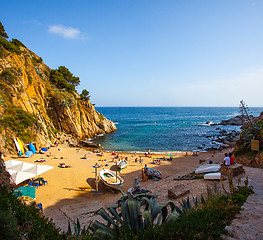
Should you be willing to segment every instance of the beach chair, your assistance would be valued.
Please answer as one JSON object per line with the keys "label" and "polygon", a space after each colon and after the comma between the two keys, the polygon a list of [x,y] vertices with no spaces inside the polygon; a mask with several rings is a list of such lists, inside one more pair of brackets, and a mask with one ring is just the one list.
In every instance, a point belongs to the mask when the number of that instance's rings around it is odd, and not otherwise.
{"label": "beach chair", "polygon": [[47,184],[49,183],[45,180],[42,180],[42,182],[44,185],[44,187],[46,183]]}
{"label": "beach chair", "polygon": [[28,186],[33,186],[34,182],[33,183],[31,179],[29,179],[27,180]]}
{"label": "beach chair", "polygon": [[39,182],[38,182],[34,180],[33,181],[33,185],[31,186],[34,186],[38,188],[40,186]]}
{"label": "beach chair", "polygon": [[37,205],[42,212],[43,212],[43,210],[42,203],[38,203]]}

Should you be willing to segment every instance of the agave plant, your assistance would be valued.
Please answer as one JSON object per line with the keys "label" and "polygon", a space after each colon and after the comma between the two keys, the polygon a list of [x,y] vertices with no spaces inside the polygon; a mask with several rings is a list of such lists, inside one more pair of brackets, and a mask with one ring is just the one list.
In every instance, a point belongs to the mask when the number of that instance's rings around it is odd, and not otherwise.
{"label": "agave plant", "polygon": [[102,208],[97,212],[107,223],[106,225],[100,222],[95,221],[91,224],[90,228],[93,233],[93,235],[99,238],[109,237],[113,237],[114,231],[119,233],[121,227],[125,226],[132,230],[134,234],[138,234],[144,230],[148,227],[156,225],[160,225],[166,222],[175,221],[179,217],[181,210],[171,202],[165,204],[165,205],[158,203],[156,195],[140,194],[134,196],[128,193],[128,195],[124,195],[116,204],[114,204],[106,210]]}

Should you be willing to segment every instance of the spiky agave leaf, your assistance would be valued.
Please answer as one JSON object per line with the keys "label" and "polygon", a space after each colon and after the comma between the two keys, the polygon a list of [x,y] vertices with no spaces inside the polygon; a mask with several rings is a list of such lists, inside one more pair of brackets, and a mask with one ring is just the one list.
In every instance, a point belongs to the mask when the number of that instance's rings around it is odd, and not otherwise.
{"label": "spiky agave leaf", "polygon": [[128,223],[133,231],[134,233],[138,233],[140,229],[140,202],[137,200],[131,195],[130,195],[128,199],[127,208],[128,206],[128,217],[129,215]]}
{"label": "spiky agave leaf", "polygon": [[121,201],[120,205],[121,209],[121,215],[124,222],[128,222],[129,217],[128,208],[128,198],[126,199]]}
{"label": "spiky agave leaf", "polygon": [[167,207],[163,205],[163,207],[162,207],[157,221],[157,225],[160,225],[161,223],[162,220],[162,223],[164,223],[168,214],[168,212]]}
{"label": "spiky agave leaf", "polygon": [[180,214],[176,211],[175,211],[171,213],[170,213],[168,217],[166,219],[167,224],[168,223],[174,221],[175,221],[179,218]]}
{"label": "spiky agave leaf", "polygon": [[146,197],[142,197],[141,200],[141,205],[145,205],[145,211],[153,209],[152,208],[152,203],[151,199],[150,199]]}
{"label": "spiky agave leaf", "polygon": [[184,213],[184,211],[182,209],[175,205],[174,207],[175,207],[176,212],[180,214]]}
{"label": "spiky agave leaf", "polygon": [[102,230],[103,234],[106,234],[110,236],[113,236],[111,228],[101,223],[96,220],[90,225],[90,228],[95,235],[99,229],[99,233],[98,231],[99,234]]}
{"label": "spiky agave leaf", "polygon": [[109,228],[111,224],[114,225],[116,225],[115,221],[111,218],[109,214],[102,208],[98,211],[98,212],[100,216],[108,222],[107,226],[108,224]]}
{"label": "spiky agave leaf", "polygon": [[78,236],[78,234],[79,236],[81,232],[81,228],[80,223],[78,217],[77,219],[77,223],[73,222],[74,230],[74,235]]}
{"label": "spiky agave leaf", "polygon": [[193,201],[195,205],[196,208],[198,205],[198,198],[197,197],[193,197]]}
{"label": "spiky agave leaf", "polygon": [[175,210],[175,204],[173,202],[169,202],[164,205],[165,206],[168,208],[169,205],[171,209],[171,212],[174,212]]}
{"label": "spiky agave leaf", "polygon": [[68,235],[72,235],[71,226],[70,225],[70,221],[68,219],[68,229],[66,234]]}
{"label": "spiky agave leaf", "polygon": [[114,219],[116,219],[121,225],[123,222],[123,221],[118,213],[117,214],[116,208],[110,207],[109,206],[108,210],[112,215]]}
{"label": "spiky agave leaf", "polygon": [[108,232],[109,231],[107,231],[103,229],[97,229],[94,235],[93,235],[95,239],[109,239],[113,237],[113,234]]}
{"label": "spiky agave leaf", "polygon": [[153,222],[151,213],[148,211],[144,211],[142,214],[143,220],[144,218],[143,225],[144,225],[143,228],[144,229],[150,226],[152,226]]}
{"label": "spiky agave leaf", "polygon": [[206,202],[202,194],[201,195],[201,203],[203,204],[207,203]]}

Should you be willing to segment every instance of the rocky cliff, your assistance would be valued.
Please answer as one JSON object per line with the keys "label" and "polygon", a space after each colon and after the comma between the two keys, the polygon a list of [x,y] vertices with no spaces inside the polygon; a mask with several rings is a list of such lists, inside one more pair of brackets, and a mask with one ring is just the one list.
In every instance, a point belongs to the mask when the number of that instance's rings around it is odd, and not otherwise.
{"label": "rocky cliff", "polygon": [[14,150],[14,144],[12,140],[13,136],[19,136],[25,144],[35,142],[39,145],[46,146],[62,136],[71,137],[77,140],[84,139],[116,130],[114,123],[106,118],[95,110],[89,99],[83,100],[75,90],[69,91],[64,88],[60,88],[55,84],[50,81],[50,75],[51,69],[43,63],[42,59],[25,47],[22,43],[17,40],[10,42],[0,36],[0,133],[0,148],[11,151]]}

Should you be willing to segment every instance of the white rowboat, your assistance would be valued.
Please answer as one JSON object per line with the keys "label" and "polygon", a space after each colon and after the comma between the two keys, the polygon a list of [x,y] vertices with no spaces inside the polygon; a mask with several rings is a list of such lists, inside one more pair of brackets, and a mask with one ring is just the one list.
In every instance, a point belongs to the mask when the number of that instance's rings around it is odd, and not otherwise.
{"label": "white rowboat", "polygon": [[196,174],[203,173],[218,172],[219,171],[221,166],[219,165],[221,164],[205,164],[203,165],[202,165],[195,170],[195,172]]}
{"label": "white rowboat", "polygon": [[207,180],[220,180],[221,178],[221,173],[219,172],[215,172],[217,173],[209,173],[204,175],[204,179]]}
{"label": "white rowboat", "polygon": [[123,185],[124,181],[118,174],[116,177],[116,172],[107,169],[103,169],[99,171],[99,175],[104,184],[109,187],[119,190],[122,185]]}
{"label": "white rowboat", "polygon": [[121,160],[117,162],[117,167],[121,169],[128,167],[127,166],[127,161],[125,160]]}

